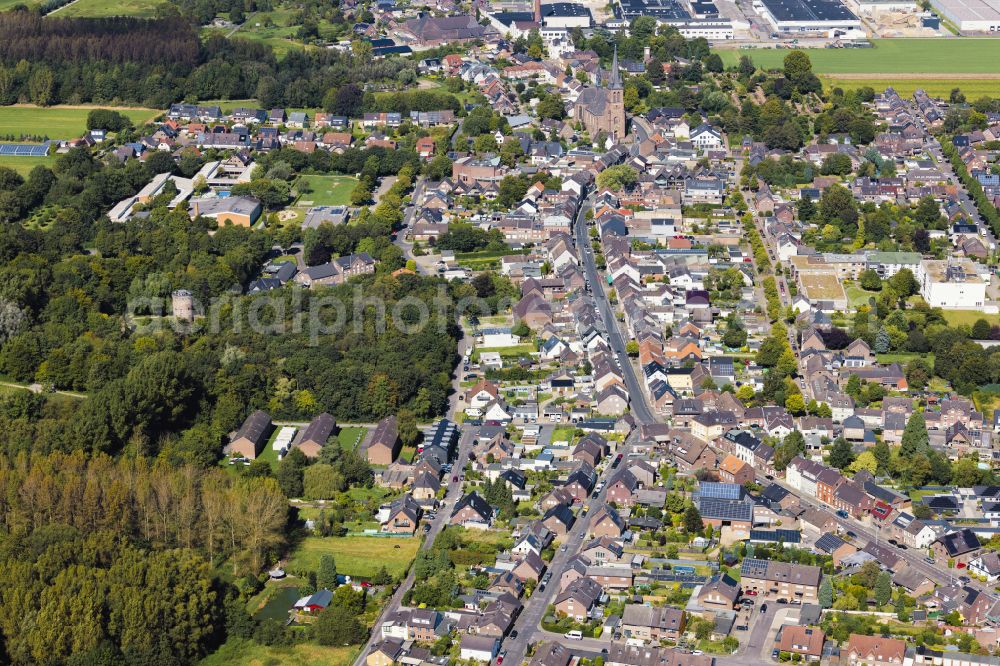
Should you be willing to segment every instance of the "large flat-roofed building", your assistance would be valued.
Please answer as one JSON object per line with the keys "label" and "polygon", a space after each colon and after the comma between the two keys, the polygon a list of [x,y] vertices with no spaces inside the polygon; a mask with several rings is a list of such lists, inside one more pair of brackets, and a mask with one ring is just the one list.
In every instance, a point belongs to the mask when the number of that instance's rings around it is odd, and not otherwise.
{"label": "large flat-roofed building", "polygon": [[676,22],[687,21],[691,19],[691,15],[678,0],[619,0],[619,17],[630,20],[639,16],[650,16],[665,22]]}
{"label": "large flat-roofed building", "polygon": [[962,32],[987,32],[991,33],[1000,31],[1000,0],[932,0],[933,7],[949,20]]}
{"label": "large flat-roofed building", "polygon": [[920,286],[920,292],[926,302],[933,307],[964,309],[982,309],[986,299],[986,283],[977,270],[976,266],[971,260],[963,258],[954,258],[947,260],[922,260],[915,276]]}
{"label": "large flat-roofed building", "polygon": [[861,20],[839,0],[754,0],[753,6],[764,18],[770,22],[776,31],[785,33],[816,32],[835,30],[861,29]]}

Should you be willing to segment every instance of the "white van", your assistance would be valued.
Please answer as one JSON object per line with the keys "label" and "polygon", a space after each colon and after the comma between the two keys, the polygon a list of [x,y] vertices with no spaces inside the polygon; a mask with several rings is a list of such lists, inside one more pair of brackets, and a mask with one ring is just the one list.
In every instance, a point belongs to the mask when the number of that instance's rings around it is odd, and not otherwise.
{"label": "white van", "polygon": [[564,635],[565,639],[580,640],[583,638],[582,632],[579,630],[571,630]]}

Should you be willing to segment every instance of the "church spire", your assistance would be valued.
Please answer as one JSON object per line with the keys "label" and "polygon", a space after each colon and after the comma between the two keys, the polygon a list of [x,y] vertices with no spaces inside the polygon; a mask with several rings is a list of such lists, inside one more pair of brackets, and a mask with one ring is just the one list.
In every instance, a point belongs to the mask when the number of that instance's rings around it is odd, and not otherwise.
{"label": "church spire", "polygon": [[622,82],[619,69],[617,50],[617,46],[615,46],[613,60],[608,84],[608,88],[618,90],[622,89]]}

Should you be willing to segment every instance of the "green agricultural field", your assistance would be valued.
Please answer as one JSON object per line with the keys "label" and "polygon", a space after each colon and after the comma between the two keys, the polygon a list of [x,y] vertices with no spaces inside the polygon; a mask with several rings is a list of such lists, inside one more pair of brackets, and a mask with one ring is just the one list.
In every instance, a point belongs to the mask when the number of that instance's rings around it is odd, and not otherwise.
{"label": "green agricultural field", "polygon": [[420,544],[420,539],[416,537],[402,537],[398,538],[358,536],[338,537],[320,537],[312,536],[304,539],[295,550],[288,565],[290,571],[317,570],[321,556],[328,553],[334,557],[338,572],[353,577],[369,578],[374,576],[384,564],[390,574],[399,577],[406,572],[415,556]]}
{"label": "green agricultural field", "polygon": [[[920,74],[931,73],[1000,74],[1000,40],[971,38],[953,39],[930,38],[926,39],[873,39],[874,48],[862,49],[803,49],[810,57],[814,71],[819,74],[905,74],[907,78],[922,78]],[[786,49],[731,49],[718,51],[727,65],[735,65],[741,55],[749,55],[760,68],[781,68],[785,56],[790,52]]]}
{"label": "green agricultural field", "polygon": [[0,11],[7,11],[18,5],[23,5],[29,7],[35,7],[41,5],[41,0],[0,0]]}
{"label": "green agricultural field", "polygon": [[[295,204],[303,206],[346,205],[350,205],[350,196],[357,183],[358,179],[348,176],[303,175],[295,183],[296,188],[300,193]],[[305,192],[301,191],[304,184],[310,191]]]}
{"label": "green agricultural field", "polygon": [[834,75],[819,75],[827,91],[837,86],[844,90],[850,90],[869,86],[878,93],[891,86],[904,98],[910,97],[917,88],[922,89],[933,97],[947,98],[953,88],[959,87],[970,101],[980,97],[996,95],[1000,89],[1000,79],[964,78],[956,78],[952,75],[944,74],[936,76],[928,74],[917,78],[892,78],[888,77],[870,78],[866,76],[856,78]]}
{"label": "green agricultural field", "polygon": [[41,165],[47,166],[51,168],[55,163],[57,157],[53,155],[43,157],[28,157],[0,156],[0,166],[10,168],[14,170],[22,176],[27,176],[30,171],[36,166]]}
{"label": "green agricultural field", "polygon": [[[70,106],[40,107],[20,105],[14,106],[0,107],[0,136],[28,134],[48,137],[54,139],[70,139],[79,137],[86,131],[86,120],[91,108]],[[118,110],[127,115],[137,125],[153,119],[159,113],[153,109],[130,108]],[[21,162],[27,158],[15,158]]]}
{"label": "green agricultural field", "polygon": [[166,4],[163,0],[128,0],[124,2],[113,0],[78,0],[54,12],[55,17],[79,17],[96,18],[114,16],[153,17],[160,6]]}

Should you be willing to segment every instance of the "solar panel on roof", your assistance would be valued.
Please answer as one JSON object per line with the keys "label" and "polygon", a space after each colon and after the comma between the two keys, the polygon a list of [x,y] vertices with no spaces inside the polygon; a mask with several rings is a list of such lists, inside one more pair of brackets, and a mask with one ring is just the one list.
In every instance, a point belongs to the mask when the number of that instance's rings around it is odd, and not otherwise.
{"label": "solar panel on roof", "polygon": [[30,157],[39,157],[46,156],[49,148],[48,144],[0,144],[0,155]]}
{"label": "solar panel on roof", "polygon": [[745,558],[741,566],[741,577],[747,577],[758,578],[763,576],[766,574],[768,566],[768,561],[751,558]]}
{"label": "solar panel on roof", "polygon": [[701,482],[698,492],[701,497],[707,497],[721,499],[741,499],[744,488],[740,485],[736,484],[713,482]]}
{"label": "solar panel on roof", "polygon": [[699,512],[703,518],[717,519],[721,520],[752,521],[753,517],[753,507],[751,503],[726,499],[707,497],[700,497],[699,502]]}

